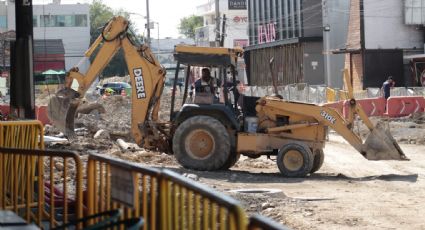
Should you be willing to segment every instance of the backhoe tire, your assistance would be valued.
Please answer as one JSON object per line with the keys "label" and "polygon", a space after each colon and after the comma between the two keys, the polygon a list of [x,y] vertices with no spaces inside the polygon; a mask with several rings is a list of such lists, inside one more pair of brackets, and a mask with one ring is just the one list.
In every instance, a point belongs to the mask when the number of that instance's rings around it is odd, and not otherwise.
{"label": "backhoe tire", "polygon": [[304,144],[300,143],[290,143],[283,146],[280,150],[278,154],[277,160],[277,164],[280,171],[284,176],[289,177],[304,177],[312,171],[314,158],[312,153],[309,147]]}
{"label": "backhoe tire", "polygon": [[222,169],[228,160],[231,152],[231,140],[225,126],[220,121],[208,116],[194,116],[186,120],[178,126],[174,134],[173,141],[173,151],[177,160],[183,167],[196,170],[209,171]]}
{"label": "backhoe tire", "polygon": [[313,152],[314,156],[313,165],[313,167],[310,173],[313,173],[318,171],[322,166],[324,162],[324,154],[323,149],[315,149]]}
{"label": "backhoe tire", "polygon": [[240,154],[236,153],[231,153],[225,164],[219,169],[223,170],[227,170],[234,166],[240,158]]}

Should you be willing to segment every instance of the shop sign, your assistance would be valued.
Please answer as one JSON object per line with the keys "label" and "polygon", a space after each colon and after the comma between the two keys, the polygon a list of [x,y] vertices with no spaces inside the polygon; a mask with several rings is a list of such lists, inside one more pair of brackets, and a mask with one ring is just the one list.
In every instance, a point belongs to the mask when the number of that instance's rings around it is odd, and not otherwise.
{"label": "shop sign", "polygon": [[266,24],[260,25],[257,27],[258,37],[258,44],[266,43],[275,41],[276,39],[276,34],[275,23],[270,23]]}
{"label": "shop sign", "polygon": [[247,8],[246,0],[228,0],[228,6],[229,10],[246,10]]}
{"label": "shop sign", "polygon": [[234,39],[233,45],[235,46],[233,47],[243,47],[241,48],[248,46],[248,39]]}
{"label": "shop sign", "polygon": [[248,21],[248,17],[246,16],[234,16],[233,18],[233,22],[236,23],[247,23]]}

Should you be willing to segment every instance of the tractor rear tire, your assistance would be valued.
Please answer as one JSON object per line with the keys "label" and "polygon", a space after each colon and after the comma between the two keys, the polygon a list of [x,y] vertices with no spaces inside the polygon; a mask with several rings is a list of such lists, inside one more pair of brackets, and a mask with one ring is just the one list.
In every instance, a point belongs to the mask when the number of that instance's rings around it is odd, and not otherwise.
{"label": "tractor rear tire", "polygon": [[229,157],[226,162],[221,169],[222,170],[227,170],[234,166],[240,158],[240,154],[238,153],[231,153]]}
{"label": "tractor rear tire", "polygon": [[323,165],[325,156],[324,155],[323,149],[316,149],[312,152],[314,153],[313,167],[310,173],[313,173],[318,171],[322,166]]}
{"label": "tractor rear tire", "polygon": [[277,164],[280,171],[284,176],[289,177],[304,177],[312,171],[314,158],[312,153],[309,147],[304,144],[300,143],[290,143],[283,146],[283,148],[279,151],[277,159]]}
{"label": "tractor rear tire", "polygon": [[196,170],[206,171],[219,170],[223,168],[228,160],[231,153],[231,140],[225,126],[218,120],[208,116],[194,116],[186,120],[178,126],[174,134],[172,147],[175,156],[177,160],[183,167]]}

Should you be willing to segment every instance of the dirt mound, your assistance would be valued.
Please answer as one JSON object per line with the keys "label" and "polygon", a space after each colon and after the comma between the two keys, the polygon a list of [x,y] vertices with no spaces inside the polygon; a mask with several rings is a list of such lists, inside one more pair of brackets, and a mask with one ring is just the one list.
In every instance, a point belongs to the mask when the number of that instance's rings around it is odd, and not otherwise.
{"label": "dirt mound", "polygon": [[75,127],[84,127],[88,129],[91,133],[94,133],[101,129],[108,131],[111,135],[120,136],[130,140],[131,116],[131,103],[129,98],[120,96],[121,95],[114,95],[116,96],[111,96],[104,99],[99,99],[96,103],[100,104],[105,109],[105,113],[101,113],[96,110],[88,114],[79,114],[75,122]]}

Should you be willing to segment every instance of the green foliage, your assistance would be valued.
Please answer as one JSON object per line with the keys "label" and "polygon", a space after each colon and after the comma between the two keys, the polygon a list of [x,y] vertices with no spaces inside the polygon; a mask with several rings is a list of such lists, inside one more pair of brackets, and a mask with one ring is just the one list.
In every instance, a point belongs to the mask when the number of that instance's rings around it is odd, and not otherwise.
{"label": "green foliage", "polygon": [[[90,43],[92,44],[100,34],[105,24],[114,16],[120,15],[128,19],[129,19],[131,14],[121,9],[115,11],[103,3],[102,0],[93,0],[93,1],[90,7]],[[106,77],[115,76],[123,76],[128,74],[128,72],[125,60],[124,55],[121,48],[117,53],[111,60],[102,73],[102,76]],[[130,24],[131,29],[136,32],[134,25]],[[95,57],[97,52],[92,56]]]}
{"label": "green foliage", "polygon": [[195,37],[195,28],[197,28],[203,26],[203,18],[200,16],[191,15],[191,16],[180,19],[180,24],[178,30],[179,28],[179,33],[186,36],[186,37],[194,39]]}

